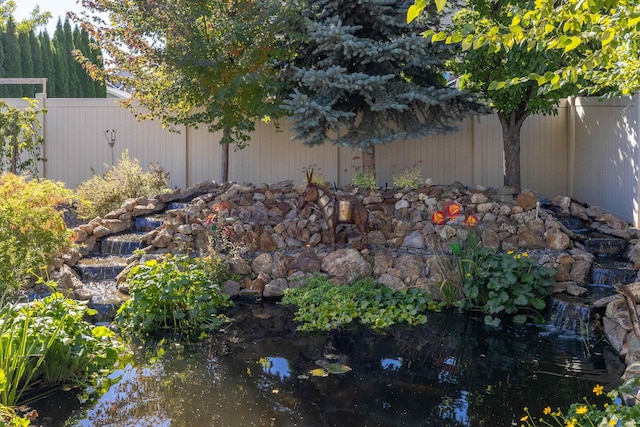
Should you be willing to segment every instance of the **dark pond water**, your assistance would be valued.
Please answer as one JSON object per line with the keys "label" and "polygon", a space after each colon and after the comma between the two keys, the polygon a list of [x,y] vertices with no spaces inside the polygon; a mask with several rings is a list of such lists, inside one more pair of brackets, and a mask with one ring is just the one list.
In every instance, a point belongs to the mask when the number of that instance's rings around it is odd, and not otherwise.
{"label": "dark pond water", "polygon": [[[234,312],[235,323],[205,343],[187,349],[174,344],[164,343],[165,354],[158,357],[158,344],[137,348],[131,365],[111,375],[113,382],[100,397],[81,406],[74,392],[61,392],[34,405],[42,416],[40,422],[47,427],[70,426],[132,427],[269,426],[484,426],[493,427],[517,425],[526,405],[533,414],[541,414],[544,407],[563,408],[587,396],[596,404],[592,389],[596,383],[608,389],[616,387],[623,367],[607,348],[592,350],[588,355],[580,338],[567,338],[536,326],[517,326],[498,329],[486,327],[479,320],[453,313],[433,313],[427,327],[411,330],[398,329],[384,336],[365,331],[329,334],[296,334],[291,310],[276,304],[240,304]],[[351,367],[351,372],[314,378],[309,372],[328,362]]]}

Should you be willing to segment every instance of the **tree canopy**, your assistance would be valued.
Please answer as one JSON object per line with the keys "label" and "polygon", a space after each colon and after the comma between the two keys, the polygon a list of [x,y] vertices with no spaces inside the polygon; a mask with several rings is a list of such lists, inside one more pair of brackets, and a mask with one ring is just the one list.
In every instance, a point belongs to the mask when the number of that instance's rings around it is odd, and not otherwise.
{"label": "tree canopy", "polygon": [[107,54],[105,69],[100,71],[86,54],[78,57],[95,77],[122,84],[134,97],[126,104],[133,109],[135,100],[147,111],[134,110],[139,118],[157,118],[166,126],[181,124],[197,126],[205,125],[210,132],[223,131],[222,181],[228,180],[228,160],[224,154],[231,143],[239,147],[247,142],[257,120],[282,114],[275,97],[279,89],[277,62],[284,51],[282,46],[283,32],[287,23],[281,4],[263,1],[237,0],[216,0],[204,2],[197,0],[164,0],[152,2],[124,2],[113,0],[82,0],[86,11],[80,16],[73,16],[90,34]]}
{"label": "tree canopy", "polygon": [[[556,114],[559,99],[578,92],[577,85],[565,85],[555,88],[550,87],[543,91],[539,90],[537,81],[533,80],[522,81],[518,84],[501,87],[492,82],[499,81],[510,81],[524,75],[542,75],[555,70],[571,61],[575,62],[577,58],[576,51],[566,54],[553,49],[538,52],[521,45],[514,45],[508,50],[496,50],[487,45],[482,45],[460,54],[449,64],[452,71],[459,76],[460,86],[478,94],[489,101],[492,108],[496,111],[502,127],[505,164],[504,184],[520,190],[520,135],[522,125],[531,114]],[[511,11],[514,4],[525,3],[518,0],[505,1],[497,3],[489,0],[470,0],[465,4],[465,8],[454,15],[453,19],[452,34],[459,34],[473,30],[481,32],[486,27],[503,27],[512,23]],[[427,32],[426,37],[431,40],[439,38],[436,32]]]}
{"label": "tree canopy", "polygon": [[[576,85],[581,92],[613,95],[634,93],[640,89],[640,60],[638,55],[640,44],[640,3],[636,0],[536,0],[532,2],[515,3],[509,6],[510,21],[504,25],[484,25],[455,34],[438,34],[438,38],[454,42],[462,42],[464,47],[476,49],[485,45],[495,52],[507,52],[516,47],[523,47],[538,54],[552,49],[566,56],[579,47],[583,48],[577,58],[543,74],[525,73],[509,80],[495,80],[491,85],[499,89],[528,81],[535,80],[541,92],[554,90],[566,85]],[[407,12],[407,20],[411,21],[421,14],[426,6],[430,4],[430,0],[416,0]],[[448,0],[436,0],[436,4],[440,9]]]}
{"label": "tree canopy", "polygon": [[480,105],[468,94],[448,86],[445,77],[445,61],[453,55],[451,47],[428,43],[420,34],[435,23],[425,18],[408,25],[405,21],[405,13],[410,3],[385,0],[362,0],[356,5],[350,0],[309,0],[305,9],[304,45],[293,64],[295,90],[285,102],[285,108],[293,118],[293,128],[297,138],[310,145],[329,142],[363,150],[363,172],[375,174],[375,146],[454,130],[460,119],[471,110],[480,109]]}

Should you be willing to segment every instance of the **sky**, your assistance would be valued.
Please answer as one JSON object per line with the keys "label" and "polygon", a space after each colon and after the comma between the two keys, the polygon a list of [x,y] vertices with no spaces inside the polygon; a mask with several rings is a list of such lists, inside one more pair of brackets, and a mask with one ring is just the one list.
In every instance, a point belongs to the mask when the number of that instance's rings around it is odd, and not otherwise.
{"label": "sky", "polygon": [[40,6],[41,11],[48,11],[52,13],[52,18],[47,26],[48,34],[53,35],[58,18],[59,16],[64,20],[67,11],[73,10],[71,11],[79,12],[83,9],[81,5],[74,0],[16,0],[17,8],[14,16],[17,20],[21,20],[29,16],[30,13],[36,5]]}

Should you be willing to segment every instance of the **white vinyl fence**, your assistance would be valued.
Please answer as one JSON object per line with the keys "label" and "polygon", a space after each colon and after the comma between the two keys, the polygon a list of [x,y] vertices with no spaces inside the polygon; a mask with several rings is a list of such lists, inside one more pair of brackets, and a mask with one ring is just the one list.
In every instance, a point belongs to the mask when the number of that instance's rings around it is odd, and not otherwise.
{"label": "white vinyl fence", "polygon": [[[640,161],[638,146],[638,97],[601,101],[591,98],[577,98],[561,102],[556,116],[536,116],[528,118],[523,127],[521,155],[523,188],[535,190],[549,197],[568,195],[586,203],[595,204],[637,226],[639,203],[638,165]],[[181,127],[172,133],[154,121],[139,121],[115,99],[46,99],[40,95],[39,101],[49,112],[42,118],[45,138],[43,176],[74,188],[95,173],[101,173],[126,150],[145,167],[156,162],[171,174],[170,186],[187,187],[201,181],[220,179],[220,134],[209,134],[203,126],[198,129]],[[467,185],[476,184],[493,187],[501,187],[503,179],[502,131],[496,115],[488,115],[464,119],[456,133],[398,142],[376,149],[376,164],[379,186],[392,185],[392,175],[404,168],[420,167],[424,178],[431,178],[435,184],[447,184],[457,181]],[[302,183],[304,167],[313,167],[323,174],[327,181],[342,185],[350,182],[361,152],[330,145],[309,148],[294,140],[287,120],[282,120],[280,132],[272,124],[258,123],[248,148],[230,153],[230,180],[239,182],[272,183],[289,179]],[[112,149],[107,142],[114,134],[115,143]]]}

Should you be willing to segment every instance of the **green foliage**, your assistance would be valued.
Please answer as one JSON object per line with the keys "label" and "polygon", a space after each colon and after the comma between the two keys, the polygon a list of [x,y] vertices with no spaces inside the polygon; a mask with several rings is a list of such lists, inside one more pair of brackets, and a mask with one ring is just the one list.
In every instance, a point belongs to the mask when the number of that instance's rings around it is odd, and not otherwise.
{"label": "green foliage", "polygon": [[169,174],[157,165],[151,165],[151,172],[144,172],[141,168],[137,159],[130,159],[126,150],[116,166],[107,167],[106,171],[102,176],[96,175],[84,182],[77,188],[76,193],[81,202],[77,209],[80,218],[89,219],[105,215],[110,212],[119,208],[126,199],[142,197],[153,197],[167,190],[166,186],[169,179]]}
{"label": "green foliage", "polygon": [[27,427],[31,424],[29,418],[25,417],[20,417],[13,408],[0,404],[0,427]]}
{"label": "green foliage", "polygon": [[[80,21],[106,50],[104,59],[105,69],[97,69],[102,64],[85,53],[76,52],[76,56],[92,74],[94,78],[119,83],[130,89],[134,98],[145,111],[141,111],[132,103],[127,104],[139,118],[157,118],[166,126],[181,124],[197,126],[204,125],[210,132],[223,131],[222,144],[240,148],[248,143],[257,120],[283,115],[276,98],[282,83],[279,76],[291,54],[283,46],[292,13],[282,9],[293,7],[295,3],[282,2],[162,0],[149,7],[142,3],[99,0],[85,4],[87,13],[74,19]],[[106,25],[100,16],[103,12],[109,14],[113,27]],[[136,52],[136,61],[131,61],[131,52]]]}
{"label": "green foliage", "polygon": [[[571,404],[565,413],[558,408],[554,412],[549,405],[544,409],[542,414],[534,416],[530,413],[528,408],[524,408],[525,415],[520,419],[522,427],[554,426],[585,427],[597,426],[602,427],[614,426],[635,427],[640,426],[640,401],[636,398],[634,404],[627,404],[622,401],[621,396],[635,396],[639,380],[636,378],[628,381],[620,387],[607,393],[610,403],[605,403],[601,409],[584,398],[583,402]],[[596,385],[592,391],[597,396],[604,394],[602,385]]]}
{"label": "green foliage", "polygon": [[150,335],[168,331],[174,332],[188,339],[202,338],[205,334],[216,330],[229,319],[219,312],[233,305],[228,296],[221,292],[219,283],[223,281],[228,271],[217,265],[222,260],[216,259],[195,259],[184,255],[176,256],[169,255],[162,261],[151,260],[137,266],[131,272],[128,277],[131,299],[121,306],[114,321],[130,334]]}
{"label": "green foliage", "polygon": [[464,299],[459,301],[457,305],[463,309],[479,309],[488,315],[485,321],[496,325],[500,321],[491,316],[503,313],[515,314],[524,309],[542,310],[546,306],[545,297],[551,294],[555,280],[555,270],[540,265],[536,260],[529,257],[527,251],[516,255],[512,250],[505,253],[497,253],[494,249],[482,247],[475,250],[473,256],[461,256],[458,261],[462,275]]}
{"label": "green foliage", "polygon": [[38,176],[38,162],[44,160],[41,156],[41,151],[44,141],[41,131],[42,127],[39,115],[47,112],[43,109],[38,109],[38,101],[33,100],[27,100],[28,104],[25,108],[10,106],[6,101],[0,100],[0,169],[9,171],[15,174],[29,172],[34,176]]}
{"label": "green foliage", "polygon": [[423,182],[422,175],[422,168],[419,166],[415,166],[411,169],[406,167],[399,172],[393,174],[392,179],[393,183],[397,188],[402,189],[406,189],[413,190],[417,189],[421,186]]}
{"label": "green foliage", "polygon": [[24,392],[37,385],[66,383],[81,384],[89,380],[92,376],[110,371],[116,362],[121,348],[113,339],[115,334],[103,326],[94,326],[83,319],[85,315],[96,313],[81,302],[67,299],[57,292],[45,298],[26,304],[7,304],[0,309],[0,372],[4,374],[4,384],[0,384],[0,403],[6,406],[12,406],[21,403]]}
{"label": "green foliage", "polygon": [[[480,107],[471,96],[445,84],[445,62],[454,52],[424,42],[419,35],[430,27],[440,25],[436,16],[407,25],[403,16],[410,2],[391,2],[384,0],[363,0],[355,7],[349,0],[311,0],[304,11],[305,22],[303,43],[293,65],[295,89],[284,102],[284,108],[292,116],[294,137],[307,145],[316,145],[328,142],[360,150],[375,157],[376,146],[438,133],[445,133],[455,130],[460,120],[470,111],[477,111]],[[365,164],[365,172],[373,172],[374,162]]]}
{"label": "green foliage", "polygon": [[383,330],[400,323],[406,323],[410,325],[417,325],[426,323],[426,317],[424,313],[427,309],[435,310],[439,307],[425,295],[423,291],[415,288],[406,290],[395,291],[370,279],[359,280],[349,286],[335,285],[322,276],[316,276],[307,280],[306,287],[286,289],[281,304],[298,306],[294,319],[300,323],[299,331],[328,331],[347,327],[356,322],[363,326],[377,330]]}
{"label": "green foliage", "polygon": [[359,168],[354,171],[354,174],[352,180],[353,185],[360,188],[365,189],[373,189],[377,188],[376,178],[374,174],[365,172]]}
{"label": "green foliage", "polygon": [[56,209],[60,204],[70,204],[73,193],[61,185],[48,180],[29,180],[25,177],[4,172],[0,177],[0,278],[0,295],[17,290],[29,280],[38,276],[42,267],[46,267],[57,252],[69,246],[71,233],[65,225],[62,212]]}
{"label": "green foliage", "polygon": [[[455,262],[458,277],[440,273],[442,277],[441,290],[446,302],[464,310],[478,309],[486,314],[485,323],[498,326],[500,319],[492,316],[505,313],[515,315],[522,309],[537,311],[545,307],[545,297],[551,294],[555,279],[555,270],[542,266],[534,259],[530,258],[527,252],[516,254],[512,251],[498,253],[494,248],[481,247],[477,232],[478,218],[474,215],[464,217],[460,204],[452,203],[443,211],[436,211],[431,218],[437,228],[463,222],[467,230],[466,242],[457,241],[450,245]],[[515,320],[524,320],[523,315],[518,315]],[[461,297],[453,302],[455,296]]]}

